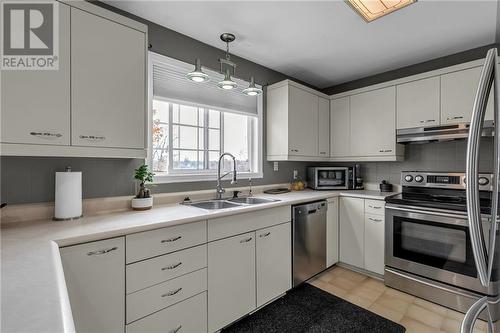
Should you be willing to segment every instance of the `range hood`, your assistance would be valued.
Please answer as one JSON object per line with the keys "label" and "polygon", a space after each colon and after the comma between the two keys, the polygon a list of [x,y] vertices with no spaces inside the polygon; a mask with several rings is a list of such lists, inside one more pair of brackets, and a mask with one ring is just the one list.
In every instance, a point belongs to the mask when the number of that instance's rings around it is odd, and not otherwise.
{"label": "range hood", "polygon": [[[423,127],[397,130],[397,143],[405,144],[414,143],[425,143],[443,141],[449,141],[468,138],[469,130],[469,123],[462,123],[458,124],[430,127]],[[494,124],[492,120],[484,121],[482,136],[485,137],[493,137],[494,131]]]}

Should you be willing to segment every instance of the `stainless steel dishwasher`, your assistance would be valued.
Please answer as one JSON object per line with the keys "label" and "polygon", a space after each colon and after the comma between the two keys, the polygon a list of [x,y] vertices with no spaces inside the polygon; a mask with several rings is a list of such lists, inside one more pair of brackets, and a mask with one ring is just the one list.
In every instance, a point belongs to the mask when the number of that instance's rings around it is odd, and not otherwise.
{"label": "stainless steel dishwasher", "polygon": [[307,280],[322,271],[326,269],[326,225],[327,201],[320,201],[294,206],[292,208],[292,221],[293,229],[292,233],[293,255],[292,267],[293,273],[293,285],[294,287]]}

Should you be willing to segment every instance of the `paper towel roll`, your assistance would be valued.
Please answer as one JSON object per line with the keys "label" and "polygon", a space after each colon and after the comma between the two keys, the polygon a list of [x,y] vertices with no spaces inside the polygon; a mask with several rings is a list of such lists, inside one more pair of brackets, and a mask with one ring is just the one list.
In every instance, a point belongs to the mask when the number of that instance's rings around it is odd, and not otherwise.
{"label": "paper towel roll", "polygon": [[54,219],[57,220],[74,219],[82,216],[82,172],[71,172],[67,171],[65,172],[56,172],[55,187],[55,215]]}

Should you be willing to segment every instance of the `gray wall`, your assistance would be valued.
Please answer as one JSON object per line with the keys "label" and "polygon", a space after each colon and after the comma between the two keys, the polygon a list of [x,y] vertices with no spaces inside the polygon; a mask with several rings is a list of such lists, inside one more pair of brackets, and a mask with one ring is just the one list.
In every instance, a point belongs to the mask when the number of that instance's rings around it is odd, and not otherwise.
{"label": "gray wall", "polygon": [[[64,170],[67,165],[72,166],[73,171],[83,171],[83,198],[93,198],[134,194],[136,183],[132,180],[133,172],[143,161],[136,159],[61,158],[17,157],[0,157],[1,186],[0,202],[19,203],[45,202],[54,200],[54,172]],[[440,143],[418,146],[408,146],[406,162],[363,163],[366,181],[377,182],[386,178],[395,184],[399,181],[399,172],[404,169],[424,170],[463,171],[465,167],[465,147],[463,142]],[[193,62],[195,57],[199,57],[204,65],[214,69],[218,68],[217,59],[223,55],[223,51],[171,30],[100,3],[96,4],[146,23],[149,27],[149,37],[152,51],[187,62]],[[451,65],[484,57],[486,46],[416,65],[328,88],[323,91],[329,93],[339,92]],[[279,162],[279,171],[273,171],[273,163],[265,161],[265,156],[263,166],[264,178],[254,180],[255,185],[289,182],[295,168],[303,178],[307,166],[319,163],[291,162]],[[238,76],[245,79],[254,74],[257,82],[264,85],[275,83],[289,77],[283,74],[238,57],[233,58],[238,64]],[[189,183],[161,184],[152,188],[153,193],[196,190],[215,188],[215,182],[191,182]],[[489,159],[485,156],[483,164],[489,164]],[[264,157],[266,144],[265,131],[264,132]],[[240,181],[239,185],[246,185],[247,181]]]}

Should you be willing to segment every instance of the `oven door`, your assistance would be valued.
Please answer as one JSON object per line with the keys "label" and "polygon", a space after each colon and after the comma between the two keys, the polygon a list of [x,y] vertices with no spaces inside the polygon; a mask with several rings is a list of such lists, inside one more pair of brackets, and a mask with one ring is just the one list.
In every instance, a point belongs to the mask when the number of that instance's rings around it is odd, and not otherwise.
{"label": "oven door", "polygon": [[[494,295],[499,286],[498,282],[491,284],[489,289],[482,286],[478,277],[473,255],[467,216],[459,213],[442,210],[429,210],[418,207],[403,206],[386,204],[386,245],[385,262],[386,266],[399,269],[408,272],[445,283],[484,294]],[[482,224],[486,235],[489,228],[489,220],[485,219]]]}

